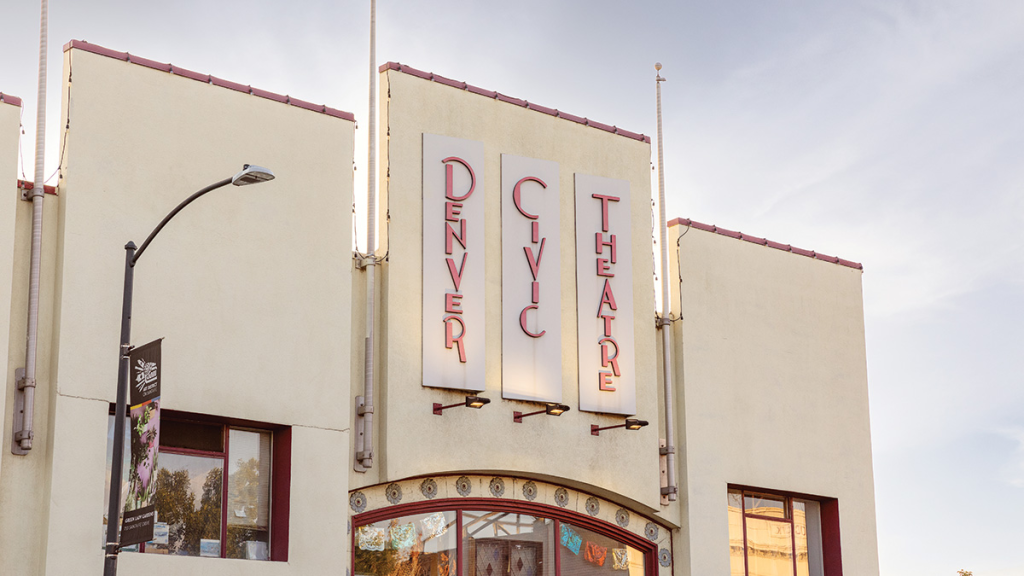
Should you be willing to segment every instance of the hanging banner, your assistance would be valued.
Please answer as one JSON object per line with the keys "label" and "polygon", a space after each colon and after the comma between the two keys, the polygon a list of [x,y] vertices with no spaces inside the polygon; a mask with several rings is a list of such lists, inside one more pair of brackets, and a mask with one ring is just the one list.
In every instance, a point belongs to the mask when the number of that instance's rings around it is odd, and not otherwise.
{"label": "hanging banner", "polygon": [[559,165],[555,162],[502,154],[501,160],[502,278],[502,397],[508,399],[550,402],[562,402],[562,379],[560,225]]}
{"label": "hanging banner", "polygon": [[579,388],[580,411],[633,415],[636,411],[634,339],[631,219],[629,182],[575,173]]}
{"label": "hanging banner", "polygon": [[154,502],[157,459],[159,444],[159,407],[161,391],[160,381],[161,361],[161,340],[157,340],[133,349],[130,353],[130,443],[129,447],[131,456],[129,472],[129,481],[122,523],[120,543],[121,547],[154,540],[155,512]]}
{"label": "hanging banner", "polygon": [[423,198],[422,348],[422,386],[478,391],[485,389],[484,278],[484,146],[482,142],[447,137],[424,133],[423,138]]}

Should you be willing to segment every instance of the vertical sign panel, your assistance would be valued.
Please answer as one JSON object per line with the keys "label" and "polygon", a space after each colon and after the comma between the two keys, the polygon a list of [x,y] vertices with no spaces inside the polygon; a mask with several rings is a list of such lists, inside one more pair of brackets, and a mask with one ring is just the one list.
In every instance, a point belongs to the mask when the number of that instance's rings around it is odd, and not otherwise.
{"label": "vertical sign panel", "polygon": [[161,339],[133,349],[130,353],[130,372],[132,376],[130,386],[130,463],[128,491],[126,495],[121,531],[120,544],[124,546],[150,541],[154,536],[155,513],[156,472],[160,425],[159,408],[161,392]]}
{"label": "vertical sign panel", "polygon": [[423,133],[423,274],[422,357],[424,386],[479,391],[485,388],[484,304],[484,146],[481,142]]}
{"label": "vertical sign panel", "polygon": [[501,158],[502,278],[502,397],[509,399],[554,402],[562,402],[560,247],[559,237],[560,225],[559,170],[557,162],[533,159],[503,154]]}
{"label": "vertical sign panel", "polygon": [[580,410],[605,413],[633,415],[636,407],[633,317],[632,244],[629,182],[580,174],[575,174],[578,323],[578,342]]}

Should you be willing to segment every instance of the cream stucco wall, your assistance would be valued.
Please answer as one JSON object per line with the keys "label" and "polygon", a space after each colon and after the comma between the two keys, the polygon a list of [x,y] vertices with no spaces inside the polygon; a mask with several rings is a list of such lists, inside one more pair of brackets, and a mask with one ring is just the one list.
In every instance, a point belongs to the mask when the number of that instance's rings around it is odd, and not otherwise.
{"label": "cream stucco wall", "polygon": [[670,246],[683,234],[670,277],[674,280],[673,309],[678,314],[681,290],[682,321],[674,324],[676,348],[678,439],[682,450],[679,460],[682,528],[676,542],[677,574],[682,576],[729,573],[726,491],[728,483],[838,499],[844,574],[878,575],[877,544],[868,405],[861,271],[677,224],[669,230]]}
{"label": "cream stucco wall", "polygon": [[[73,70],[73,82],[65,87],[65,117],[70,121],[59,202],[48,196],[45,233],[36,447],[28,457],[13,457],[5,447],[0,478],[0,546],[4,574],[71,574],[103,563],[100,546],[108,404],[114,399],[125,242],[140,244],[163,216],[192,192],[234,174],[247,162],[273,169],[277,180],[256,186],[220,189],[190,205],[161,232],[136,265],[132,342],[138,345],[163,336],[163,408],[292,426],[291,562],[263,563],[122,554],[122,573],[273,574],[324,573],[346,554],[344,499],[323,499],[322,486],[344,494],[348,487],[344,466],[322,455],[343,453],[348,443],[349,416],[350,276],[353,122],[79,50],[65,52],[65,83]],[[24,305],[23,268],[27,268],[27,227],[19,206],[9,361],[23,356]],[[9,445],[10,423],[5,415],[4,442]]]}
{"label": "cream stucco wall", "polygon": [[[592,422],[604,426],[623,422],[621,417],[578,412],[574,172],[619,179],[630,183],[634,292],[634,328],[636,343],[637,416],[655,422],[658,413],[653,316],[650,187],[650,144],[644,143],[400,72],[390,71],[381,74],[381,215],[381,252],[390,254],[383,268],[377,372],[380,377],[377,401],[376,464],[367,474],[352,473],[353,487],[421,475],[461,471],[489,471],[539,477],[586,489],[650,513],[659,508],[658,431],[655,425],[636,432],[617,430],[594,437],[588,432]],[[431,414],[432,402],[457,403],[463,394],[421,386],[422,133],[430,133],[484,142],[485,245],[486,363],[485,395],[493,400],[481,410],[451,409],[442,418]],[[501,153],[554,161],[559,164],[560,199],[562,371],[563,401],[574,409],[559,417],[535,417],[514,425],[511,412],[537,410],[542,404],[501,400],[501,249],[500,180]],[[353,381],[353,395],[362,393]]]}
{"label": "cream stucco wall", "polygon": [[[9,365],[7,355],[3,353],[8,347],[11,318],[11,304],[16,216],[20,193],[17,189],[18,146],[19,144],[21,107],[5,102],[0,102],[0,176],[2,184],[0,188],[4,192],[0,196],[0,368],[4,376],[0,380],[6,381],[8,371],[12,373],[18,366]],[[6,414],[6,394],[0,394],[0,414]],[[2,472],[3,459],[0,459],[0,472]]]}

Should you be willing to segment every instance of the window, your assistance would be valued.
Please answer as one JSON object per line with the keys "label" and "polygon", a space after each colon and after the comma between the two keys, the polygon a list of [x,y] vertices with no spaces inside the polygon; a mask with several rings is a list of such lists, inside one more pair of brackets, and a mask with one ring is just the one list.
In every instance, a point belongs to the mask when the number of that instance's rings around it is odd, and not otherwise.
{"label": "window", "polygon": [[[155,476],[156,524],[153,541],[123,549],[150,554],[180,555],[258,560],[287,560],[288,491],[290,468],[290,429],[165,411],[161,415],[160,445]],[[108,467],[112,456],[113,414],[109,418],[108,445]],[[127,484],[128,466],[126,453],[123,482]]]}
{"label": "window", "polygon": [[359,515],[354,518],[353,549],[354,572],[355,576],[582,576],[596,574],[631,576],[651,576],[657,572],[653,543],[633,534],[572,513],[520,502],[466,501],[436,502],[394,507]]}
{"label": "window", "polygon": [[824,576],[822,537],[822,504],[815,500],[751,490],[729,489],[728,494],[728,509],[731,576]]}

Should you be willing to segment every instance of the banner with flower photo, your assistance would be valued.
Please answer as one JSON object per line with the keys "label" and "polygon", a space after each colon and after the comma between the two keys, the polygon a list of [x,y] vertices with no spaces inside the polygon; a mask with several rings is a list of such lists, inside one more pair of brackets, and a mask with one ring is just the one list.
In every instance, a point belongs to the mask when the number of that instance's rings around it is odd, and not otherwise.
{"label": "banner with flower photo", "polygon": [[154,504],[157,457],[159,446],[159,408],[161,392],[160,380],[161,362],[160,339],[133,349],[130,353],[130,423],[130,443],[129,448],[131,456],[128,489],[126,496],[121,532],[120,545],[127,546],[152,540],[156,521]]}

